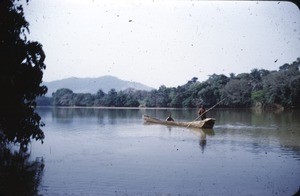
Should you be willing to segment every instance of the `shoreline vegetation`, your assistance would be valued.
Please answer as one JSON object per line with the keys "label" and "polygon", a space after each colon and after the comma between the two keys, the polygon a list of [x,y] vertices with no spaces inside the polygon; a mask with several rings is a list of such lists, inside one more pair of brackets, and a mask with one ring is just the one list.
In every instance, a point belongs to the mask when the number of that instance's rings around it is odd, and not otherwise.
{"label": "shoreline vegetation", "polygon": [[[194,109],[195,111],[199,109],[200,108],[180,108],[160,107],[125,107],[105,106],[38,106],[35,108],[43,108],[62,109],[96,109],[123,110],[158,110],[156,109],[165,110],[183,110]],[[248,109],[252,111],[260,113],[263,111],[273,111],[276,113],[280,113],[286,111],[297,109],[300,109],[300,107],[294,108],[285,108],[279,105],[271,108],[252,107],[248,108],[237,108],[231,107],[233,108],[227,107],[216,107],[216,109]]]}
{"label": "shoreline vegetation", "polygon": [[163,84],[157,89],[149,91],[143,90],[129,89],[118,91],[112,89],[106,93],[100,88],[95,94],[87,93],[75,93],[71,90],[66,88],[62,88],[53,93],[51,97],[38,97],[36,101],[38,106],[71,107],[114,108],[165,108],[169,109],[188,108],[198,108],[200,104],[210,107],[224,98],[224,101],[217,108],[243,108],[280,110],[289,109],[300,108],[300,57],[294,63],[281,65],[278,71],[272,71],[261,69],[254,69],[249,73],[243,73],[236,75],[232,72],[229,77],[222,74],[216,74],[210,75],[206,81],[200,82],[197,77],[194,77],[185,84],[175,87],[167,87]]}

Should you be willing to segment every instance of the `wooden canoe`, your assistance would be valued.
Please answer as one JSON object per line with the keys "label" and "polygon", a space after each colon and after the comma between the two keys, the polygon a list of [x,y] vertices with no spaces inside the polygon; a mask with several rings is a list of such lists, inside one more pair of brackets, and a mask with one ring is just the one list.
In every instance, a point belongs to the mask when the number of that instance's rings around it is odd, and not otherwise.
{"label": "wooden canoe", "polygon": [[204,120],[188,122],[169,121],[163,120],[161,120],[150,116],[148,115],[143,115],[143,119],[148,123],[153,123],[166,125],[175,126],[189,127],[198,128],[203,128],[212,129],[214,125],[215,121],[215,119],[213,118],[207,118]]}

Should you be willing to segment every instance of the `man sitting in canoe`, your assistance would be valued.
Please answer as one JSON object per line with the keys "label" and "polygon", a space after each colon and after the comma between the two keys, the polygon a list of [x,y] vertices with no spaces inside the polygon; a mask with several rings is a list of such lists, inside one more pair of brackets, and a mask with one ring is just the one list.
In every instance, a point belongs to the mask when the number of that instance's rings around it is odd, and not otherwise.
{"label": "man sitting in canoe", "polygon": [[171,113],[167,118],[166,121],[173,121],[175,120],[171,117]]}
{"label": "man sitting in canoe", "polygon": [[198,115],[202,117],[201,118],[202,120],[206,119],[206,110],[204,106],[202,105],[201,105],[198,111]]}

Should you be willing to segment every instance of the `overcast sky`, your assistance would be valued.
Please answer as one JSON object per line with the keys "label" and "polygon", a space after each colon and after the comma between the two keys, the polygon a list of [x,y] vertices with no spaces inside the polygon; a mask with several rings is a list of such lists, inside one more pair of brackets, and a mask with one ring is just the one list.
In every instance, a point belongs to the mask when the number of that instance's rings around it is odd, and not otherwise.
{"label": "overcast sky", "polygon": [[44,81],[51,81],[71,77],[98,77],[106,75],[112,75],[124,80],[139,82],[157,88],[163,84],[169,87],[176,87],[184,84],[193,77],[198,77],[200,81],[205,81],[212,73],[228,75],[234,73],[250,72],[253,68],[275,70],[281,65],[295,61],[300,55],[300,12],[296,5],[289,2],[253,1],[171,1],[125,1],[75,0],[31,0],[28,6],[24,6],[25,16],[30,25],[30,33],[29,38],[40,42],[46,54],[45,62],[47,67],[44,73]]}

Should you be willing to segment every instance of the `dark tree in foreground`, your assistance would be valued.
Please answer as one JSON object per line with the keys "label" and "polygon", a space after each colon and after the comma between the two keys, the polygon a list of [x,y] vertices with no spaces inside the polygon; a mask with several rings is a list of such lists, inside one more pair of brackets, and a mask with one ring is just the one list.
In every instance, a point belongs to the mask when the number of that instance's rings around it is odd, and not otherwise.
{"label": "dark tree in foreground", "polygon": [[47,92],[47,88],[41,85],[43,73],[43,69],[45,69],[44,58],[45,60],[45,55],[42,49],[42,45],[36,42],[27,41],[26,34],[30,32],[28,28],[29,24],[25,19],[22,6],[18,0],[1,0],[0,3],[0,88],[2,91],[0,98],[0,143],[7,143],[11,142],[20,144],[22,148],[27,146],[31,139],[39,140],[43,140],[44,136],[43,132],[40,127],[44,125],[43,124],[39,115],[35,111],[36,102],[35,101],[36,97],[43,95]]}

